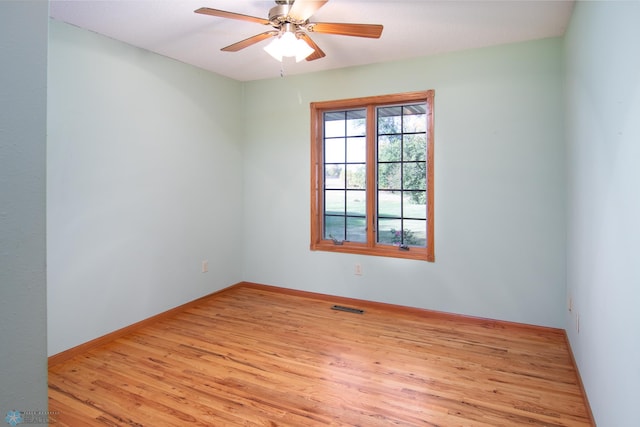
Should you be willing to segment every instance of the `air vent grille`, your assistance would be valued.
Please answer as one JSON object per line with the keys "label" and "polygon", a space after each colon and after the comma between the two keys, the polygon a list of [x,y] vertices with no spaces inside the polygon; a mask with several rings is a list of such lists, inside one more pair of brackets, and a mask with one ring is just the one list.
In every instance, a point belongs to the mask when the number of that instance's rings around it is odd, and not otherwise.
{"label": "air vent grille", "polygon": [[334,310],[343,311],[358,314],[364,314],[364,310],[356,308],[349,307],[338,305],[333,305],[331,308]]}

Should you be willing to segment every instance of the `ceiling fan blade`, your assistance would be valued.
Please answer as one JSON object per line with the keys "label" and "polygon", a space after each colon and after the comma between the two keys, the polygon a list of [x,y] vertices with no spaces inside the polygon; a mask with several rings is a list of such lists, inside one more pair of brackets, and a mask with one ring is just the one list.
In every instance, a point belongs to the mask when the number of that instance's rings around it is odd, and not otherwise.
{"label": "ceiling fan blade", "polygon": [[306,58],[307,61],[311,61],[322,58],[326,56],[325,54],[311,38],[305,33],[300,33],[300,38],[304,40],[308,45],[314,49],[314,52],[307,57]]}
{"label": "ceiling fan blade", "polygon": [[271,23],[267,20],[262,18],[230,12],[206,7],[202,7],[194,11],[196,13],[208,15],[225,18],[232,19],[240,20],[257,23],[265,25],[269,25]]}
{"label": "ceiling fan blade", "polygon": [[279,33],[276,31],[269,31],[263,33],[252,36],[248,38],[225,47],[220,50],[230,52],[236,52],[252,45],[270,37],[277,35]]}
{"label": "ceiling fan blade", "polygon": [[297,19],[295,20],[305,21],[311,17],[314,13],[328,2],[328,0],[295,0],[288,14],[292,18]]}
{"label": "ceiling fan blade", "polygon": [[364,24],[342,23],[312,23],[307,26],[308,31],[313,32],[338,35],[354,36],[372,38],[378,38],[382,35],[383,26],[378,24]]}

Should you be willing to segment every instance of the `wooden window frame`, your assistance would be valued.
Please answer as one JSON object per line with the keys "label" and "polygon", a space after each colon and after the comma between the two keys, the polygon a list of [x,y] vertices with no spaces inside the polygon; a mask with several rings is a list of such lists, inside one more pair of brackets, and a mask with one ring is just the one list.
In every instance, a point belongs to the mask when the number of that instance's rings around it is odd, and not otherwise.
{"label": "wooden window frame", "polygon": [[[434,239],[434,90],[424,91],[348,99],[332,101],[314,102],[310,104],[311,116],[311,219],[311,250],[423,260],[435,262]],[[427,202],[426,234],[427,232],[426,247],[411,247],[407,250],[393,245],[377,243],[375,234],[376,210],[376,167],[377,162],[376,143],[376,127],[375,112],[377,107],[410,103],[425,102],[427,106],[426,198]],[[367,156],[366,190],[367,196],[367,242],[353,242],[345,241],[338,244],[331,240],[323,239],[324,215],[323,187],[324,183],[323,168],[324,164],[323,151],[323,114],[329,110],[367,108],[367,116],[366,148]]]}

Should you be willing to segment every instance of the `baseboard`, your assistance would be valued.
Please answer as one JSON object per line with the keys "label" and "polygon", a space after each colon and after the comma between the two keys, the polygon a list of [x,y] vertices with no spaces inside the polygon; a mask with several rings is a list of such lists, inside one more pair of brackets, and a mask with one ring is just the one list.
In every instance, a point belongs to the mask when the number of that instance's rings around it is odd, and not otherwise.
{"label": "baseboard", "polygon": [[550,327],[537,325],[493,319],[439,311],[393,304],[325,294],[280,287],[250,282],[239,282],[236,286],[265,290],[303,297],[325,300],[329,302],[356,305],[360,307],[377,308],[389,311],[433,318],[471,323],[481,324],[487,327],[499,327],[504,328],[508,327],[524,329],[532,329],[552,333],[566,335],[564,329]]}
{"label": "baseboard", "polygon": [[122,328],[56,354],[48,357],[48,367],[50,368],[58,364],[66,361],[76,356],[87,352],[97,347],[104,345],[108,343],[142,328],[167,318],[171,317],[196,305],[203,301],[242,285],[241,282],[186,303]]}
{"label": "baseboard", "polygon": [[584,402],[591,424],[596,427],[595,419],[589,403],[587,394],[575,359],[569,338],[565,330],[563,330],[564,334],[565,341],[568,349],[572,364],[576,373],[577,377],[578,384],[581,390],[584,400]]}
{"label": "baseboard", "polygon": [[84,353],[92,349],[106,344],[130,333],[159,321],[175,315],[196,305],[203,301],[240,287],[244,287],[298,296],[323,300],[336,304],[353,305],[364,308],[376,308],[398,313],[402,313],[449,320],[480,324],[488,328],[505,328],[532,329],[550,333],[561,334],[566,337],[566,333],[563,329],[513,322],[463,315],[379,302],[351,298],[299,290],[243,281],[156,315],[135,323],[74,347],[51,356],[48,359],[48,366],[51,367]]}

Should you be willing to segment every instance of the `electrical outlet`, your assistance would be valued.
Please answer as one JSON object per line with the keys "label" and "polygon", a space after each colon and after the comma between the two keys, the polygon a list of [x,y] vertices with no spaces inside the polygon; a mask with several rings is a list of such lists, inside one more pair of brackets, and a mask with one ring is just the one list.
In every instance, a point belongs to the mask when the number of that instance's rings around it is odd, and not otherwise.
{"label": "electrical outlet", "polygon": [[201,269],[202,273],[204,273],[208,272],[208,260],[203,260],[202,263]]}
{"label": "electrical outlet", "polygon": [[354,265],[354,274],[360,276],[363,274],[362,265],[358,263]]}

